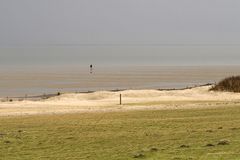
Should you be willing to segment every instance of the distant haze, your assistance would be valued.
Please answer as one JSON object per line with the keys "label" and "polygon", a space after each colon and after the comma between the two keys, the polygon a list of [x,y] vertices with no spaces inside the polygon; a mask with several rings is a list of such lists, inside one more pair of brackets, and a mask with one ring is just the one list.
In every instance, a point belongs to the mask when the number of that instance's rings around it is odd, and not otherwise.
{"label": "distant haze", "polygon": [[236,65],[240,64],[240,0],[0,0],[0,67],[39,66],[57,66],[88,65],[92,63],[101,66],[110,65]]}
{"label": "distant haze", "polygon": [[182,65],[184,66],[189,65],[238,65],[240,61],[240,53],[238,53],[240,47],[176,47],[173,46],[169,47],[62,47],[40,48],[15,48],[1,49],[0,66],[7,67],[36,67],[47,66],[60,67],[87,66],[94,63],[94,66],[131,66],[145,66],[143,65],[152,66],[166,66],[171,65],[175,66]]}

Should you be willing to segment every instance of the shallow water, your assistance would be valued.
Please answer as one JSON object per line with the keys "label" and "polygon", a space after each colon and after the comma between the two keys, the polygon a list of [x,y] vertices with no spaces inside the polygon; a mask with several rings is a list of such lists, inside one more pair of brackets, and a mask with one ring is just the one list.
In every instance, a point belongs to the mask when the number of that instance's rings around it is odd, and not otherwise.
{"label": "shallow water", "polygon": [[135,67],[131,66],[119,67],[94,67],[92,75],[87,65],[86,67],[58,68],[18,69],[6,69],[2,68],[0,71],[1,75],[0,82],[0,97],[13,96],[35,95],[62,92],[76,92],[89,91],[104,90],[127,89],[156,89],[179,88],[183,88],[189,86],[199,85],[209,83],[214,83],[222,79],[227,76],[236,75],[240,74],[240,66],[185,66],[173,66],[169,67],[157,66],[141,66]]}

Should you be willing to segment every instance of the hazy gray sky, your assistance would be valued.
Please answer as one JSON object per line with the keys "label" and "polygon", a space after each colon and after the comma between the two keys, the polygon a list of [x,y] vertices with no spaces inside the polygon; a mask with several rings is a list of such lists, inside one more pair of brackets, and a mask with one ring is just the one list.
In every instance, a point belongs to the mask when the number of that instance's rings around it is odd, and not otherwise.
{"label": "hazy gray sky", "polygon": [[[204,60],[213,57],[212,61],[217,64],[235,64],[240,63],[240,21],[239,17],[240,13],[240,0],[0,0],[0,54],[2,63],[10,63],[12,58],[24,55],[28,58],[45,55],[62,55],[63,59],[69,54],[76,58],[80,55],[81,58],[91,55],[99,58],[102,55],[111,55],[113,61],[119,54],[127,56],[142,56],[144,61],[148,55],[149,62],[151,62],[151,56],[153,62],[165,62],[164,57],[172,63],[183,62],[184,57],[192,57],[200,64],[205,64]],[[161,44],[176,44],[181,46],[175,47],[161,47]],[[21,47],[30,48],[32,47],[36,49],[23,49]],[[19,50],[13,49],[19,46]],[[192,45],[191,47],[182,45]],[[88,58],[90,63],[92,58]],[[176,57],[172,61],[171,57]],[[60,47],[68,47],[63,49]]]}
{"label": "hazy gray sky", "polygon": [[240,44],[240,22],[239,18],[240,12],[240,0],[0,0],[0,45],[13,45],[17,44],[28,45],[48,45],[63,44],[116,43],[120,44],[139,43],[160,43],[205,43],[236,43]]}

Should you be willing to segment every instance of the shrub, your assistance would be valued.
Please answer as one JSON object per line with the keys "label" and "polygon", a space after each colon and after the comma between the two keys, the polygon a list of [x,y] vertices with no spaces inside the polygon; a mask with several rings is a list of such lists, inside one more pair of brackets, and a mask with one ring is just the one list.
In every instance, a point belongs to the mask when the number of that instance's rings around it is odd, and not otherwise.
{"label": "shrub", "polygon": [[236,92],[240,92],[240,76],[231,76],[233,77],[225,78],[225,79],[221,81],[210,89],[210,90],[215,91],[221,91]]}

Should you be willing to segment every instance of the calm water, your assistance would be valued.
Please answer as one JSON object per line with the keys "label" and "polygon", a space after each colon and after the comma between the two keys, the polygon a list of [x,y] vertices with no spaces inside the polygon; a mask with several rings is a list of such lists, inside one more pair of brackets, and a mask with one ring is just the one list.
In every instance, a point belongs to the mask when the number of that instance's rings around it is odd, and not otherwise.
{"label": "calm water", "polygon": [[222,79],[227,76],[236,75],[240,74],[240,66],[215,66],[199,67],[195,66],[183,67],[143,67],[126,67],[94,67],[92,75],[87,65],[86,67],[62,68],[17,69],[7,70],[3,68],[0,71],[1,75],[0,84],[0,97],[13,96],[35,95],[61,92],[90,91],[102,90],[125,89],[153,89],[180,88],[208,83],[214,83]]}

